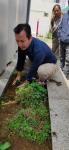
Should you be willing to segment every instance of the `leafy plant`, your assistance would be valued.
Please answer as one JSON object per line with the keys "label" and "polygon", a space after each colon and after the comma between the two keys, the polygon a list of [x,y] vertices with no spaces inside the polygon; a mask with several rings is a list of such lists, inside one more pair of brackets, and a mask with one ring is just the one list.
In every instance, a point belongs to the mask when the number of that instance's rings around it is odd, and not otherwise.
{"label": "leafy plant", "polygon": [[[24,109],[23,109],[20,111],[18,113],[10,122],[9,124],[9,128],[12,132],[13,131],[19,135],[19,136],[24,137],[30,140],[35,141],[36,141],[41,144],[41,143],[45,142],[45,141],[50,135],[50,123],[48,111],[45,106],[40,106],[40,109],[39,107],[33,108],[35,107]],[[41,109],[42,107],[42,111]]]}
{"label": "leafy plant", "polygon": [[0,143],[0,150],[8,150],[11,146],[12,145],[8,142],[4,142],[6,143]]}
{"label": "leafy plant", "polygon": [[11,120],[10,119],[9,125],[9,129],[13,132],[14,132],[20,136],[30,140],[35,141],[41,144],[41,143],[45,142],[45,141],[49,136],[51,131],[50,124],[49,111],[44,104],[44,100],[45,102],[47,98],[47,90],[41,85],[35,82],[33,82],[33,83],[25,85],[25,86],[20,88],[16,90],[16,100],[22,104],[22,106],[26,106],[20,110],[19,111],[15,117]]}
{"label": "leafy plant", "polygon": [[16,99],[18,103],[19,101],[22,105],[27,106],[32,105],[36,105],[36,106],[41,103],[45,100],[46,100],[47,96],[47,91],[44,87],[39,84],[35,82],[33,82],[33,83],[25,85],[25,86],[20,88],[16,90]]}
{"label": "leafy plant", "polygon": [[1,108],[3,103],[5,103],[6,97],[5,96],[1,96],[0,99],[0,108]]}

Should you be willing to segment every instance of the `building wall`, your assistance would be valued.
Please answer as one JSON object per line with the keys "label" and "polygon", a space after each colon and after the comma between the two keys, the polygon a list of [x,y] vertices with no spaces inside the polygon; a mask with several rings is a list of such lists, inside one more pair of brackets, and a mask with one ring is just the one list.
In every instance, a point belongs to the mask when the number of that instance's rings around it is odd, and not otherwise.
{"label": "building wall", "polygon": [[[36,1],[32,0],[31,2],[30,17],[29,22],[31,26],[32,30],[32,32],[35,36],[36,35],[37,25],[38,20],[39,22],[38,34],[41,35],[46,36],[49,30],[50,24],[51,15],[53,4],[54,6],[54,2],[51,1],[53,0],[46,0],[48,1],[44,0],[40,0]],[[49,15],[45,16],[44,15],[45,13]]]}
{"label": "building wall", "polygon": [[16,50],[17,50],[16,42],[15,41],[15,37],[13,32],[13,28],[19,23],[24,23],[26,22],[29,14],[27,14],[28,5],[29,0],[0,0],[0,75],[2,71],[6,68],[6,64],[10,61],[12,61]]}
{"label": "building wall", "polygon": [[34,11],[31,12],[30,20],[30,24],[32,28],[32,31],[33,35],[36,35],[37,29],[37,24],[39,21],[38,30],[38,34],[41,36],[46,36],[49,30],[50,21],[49,17],[44,16],[44,12]]}
{"label": "building wall", "polygon": [[8,34],[8,16],[7,18],[8,14],[8,8],[7,10],[8,6],[8,0],[3,1],[5,0],[0,0],[0,73],[3,69],[4,71],[4,69],[6,65],[6,58],[7,54],[6,51],[7,53],[7,48]]}

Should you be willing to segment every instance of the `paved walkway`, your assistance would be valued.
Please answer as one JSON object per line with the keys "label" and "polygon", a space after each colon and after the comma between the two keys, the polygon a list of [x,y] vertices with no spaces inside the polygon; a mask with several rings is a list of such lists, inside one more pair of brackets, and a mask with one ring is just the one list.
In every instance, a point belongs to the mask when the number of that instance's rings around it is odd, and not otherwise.
{"label": "paved walkway", "polygon": [[[69,80],[67,80],[65,76],[61,70],[60,68],[58,72],[57,79],[55,79],[62,82],[62,85],[61,86],[57,86],[54,82],[50,83],[52,82],[48,82],[48,86],[47,84],[48,90],[49,105],[50,111],[51,124],[52,140],[52,149],[55,150],[69,150]],[[51,48],[52,47],[51,40],[50,42],[49,40],[48,44]],[[59,62],[58,63],[59,65]]]}
{"label": "paved walkway", "polygon": [[64,75],[62,71],[61,70],[60,68],[57,74],[57,79],[55,80],[63,82],[62,83],[62,85],[61,86],[57,86],[54,82],[48,82],[48,92],[49,104],[50,112],[51,124],[52,140],[52,144],[53,150],[69,150],[69,86],[68,88],[69,84],[67,84],[67,80]]}
{"label": "paved walkway", "polygon": [[67,80],[67,83],[69,87],[69,80]]}

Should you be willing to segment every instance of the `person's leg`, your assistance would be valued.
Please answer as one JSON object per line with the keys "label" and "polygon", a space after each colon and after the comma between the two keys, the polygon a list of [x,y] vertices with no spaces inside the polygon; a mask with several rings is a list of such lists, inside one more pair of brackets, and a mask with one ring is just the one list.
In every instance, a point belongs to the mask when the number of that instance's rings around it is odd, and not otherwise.
{"label": "person's leg", "polygon": [[65,54],[66,56],[65,44],[62,42],[60,42],[60,66],[62,70],[63,70],[63,69],[65,65]]}
{"label": "person's leg", "polygon": [[53,38],[52,41],[52,50],[56,57],[59,58],[59,42],[57,38]]}
{"label": "person's leg", "polygon": [[37,71],[38,75],[40,81],[44,81],[52,78],[52,76],[56,73],[57,69],[58,68],[56,64],[48,63],[40,65]]}
{"label": "person's leg", "polygon": [[63,70],[64,70],[64,73],[68,79],[69,77],[69,45],[67,45],[66,48],[66,53],[65,62],[65,66]]}

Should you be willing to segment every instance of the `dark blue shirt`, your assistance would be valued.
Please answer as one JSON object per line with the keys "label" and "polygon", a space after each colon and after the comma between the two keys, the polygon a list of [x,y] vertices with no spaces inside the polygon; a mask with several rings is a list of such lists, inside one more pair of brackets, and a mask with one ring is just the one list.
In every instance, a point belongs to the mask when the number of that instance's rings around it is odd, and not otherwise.
{"label": "dark blue shirt", "polygon": [[22,71],[23,69],[26,57],[26,55],[28,56],[32,63],[32,65],[29,72],[28,73],[27,78],[26,76],[26,80],[32,81],[30,80],[34,79],[32,78],[35,77],[39,66],[42,64],[47,63],[52,63],[56,64],[57,61],[55,56],[52,51],[48,46],[47,44],[42,41],[38,39],[33,37],[32,40],[32,41],[29,47],[24,51],[22,51],[19,47],[18,50],[18,55],[17,68],[16,66],[17,71]]}

